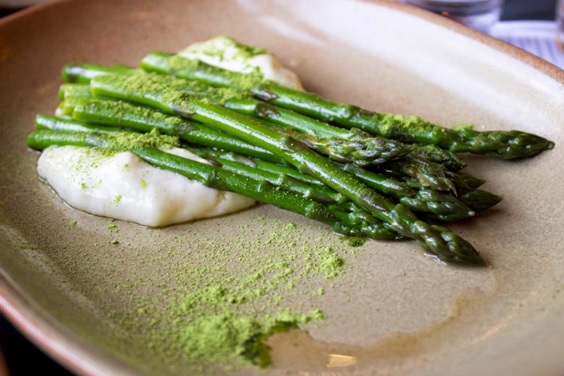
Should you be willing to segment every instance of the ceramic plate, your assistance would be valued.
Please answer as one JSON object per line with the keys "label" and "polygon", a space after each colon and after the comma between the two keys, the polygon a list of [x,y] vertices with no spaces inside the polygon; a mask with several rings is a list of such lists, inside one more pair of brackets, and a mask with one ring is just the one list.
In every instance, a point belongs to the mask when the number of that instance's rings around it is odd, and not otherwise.
{"label": "ceramic plate", "polygon": [[[1,308],[19,328],[54,357],[77,372],[87,374],[182,374],[199,367],[183,363],[182,338],[191,322],[178,308],[186,297],[206,284],[206,275],[238,278],[266,264],[290,262],[284,287],[279,282],[282,275],[265,275],[262,287],[268,292],[257,312],[275,307],[304,312],[320,308],[326,318],[270,339],[274,364],[266,374],[498,375],[562,375],[564,371],[564,238],[563,169],[564,75],[561,70],[508,45],[439,18],[400,5],[374,1],[257,1],[176,1],[101,0],[56,2],[30,9],[0,22],[0,140],[0,270]],[[490,266],[482,269],[446,267],[424,257],[413,242],[370,242],[354,249],[324,226],[266,206],[223,217],[158,230],[93,216],[71,209],[38,180],[35,169],[38,154],[25,147],[25,135],[33,129],[34,114],[54,111],[62,64],[75,61],[135,64],[150,50],[176,51],[190,43],[226,33],[246,43],[269,48],[301,75],[307,88],[331,98],[381,111],[418,115],[446,126],[473,123],[480,129],[518,129],[537,133],[556,142],[556,148],[530,160],[511,162],[471,158],[468,172],[488,180],[485,188],[504,196],[504,201],[487,215],[451,226],[478,248]],[[326,249],[344,259],[342,274],[328,280],[315,263]],[[252,367],[239,372],[264,374]]]}

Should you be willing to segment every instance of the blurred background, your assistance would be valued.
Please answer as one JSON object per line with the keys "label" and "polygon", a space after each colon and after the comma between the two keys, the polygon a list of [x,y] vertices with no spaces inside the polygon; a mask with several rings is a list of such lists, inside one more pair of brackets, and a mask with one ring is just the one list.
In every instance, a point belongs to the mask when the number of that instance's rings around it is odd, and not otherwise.
{"label": "blurred background", "polygon": [[[41,374],[47,374],[52,376],[74,375],[51,359],[29,341],[0,314],[0,376],[12,376],[35,375],[39,369]],[[506,0],[501,16],[502,25],[508,21],[555,21],[556,0]],[[16,16],[19,11],[29,5],[40,2],[42,0],[0,0],[0,18]],[[550,23],[542,23],[543,26],[555,27]],[[530,23],[520,23],[513,26],[526,25],[533,25]]]}
{"label": "blurred background", "polygon": [[556,0],[505,0],[504,8],[501,17],[502,21],[513,20],[548,20],[553,21],[555,18]]}

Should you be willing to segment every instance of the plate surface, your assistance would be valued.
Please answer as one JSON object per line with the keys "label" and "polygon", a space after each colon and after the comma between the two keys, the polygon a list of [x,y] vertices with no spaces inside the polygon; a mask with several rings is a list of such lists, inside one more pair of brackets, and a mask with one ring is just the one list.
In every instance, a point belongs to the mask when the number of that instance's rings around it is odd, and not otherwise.
{"label": "plate surface", "polygon": [[[172,357],[154,335],[154,323],[165,325],[163,311],[194,289],[193,271],[226,264],[234,275],[250,268],[262,256],[275,260],[286,252],[298,260],[301,249],[331,248],[345,260],[343,273],[330,281],[319,275],[300,279],[298,288],[283,294],[282,304],[296,310],[322,309],[327,318],[304,326],[307,333],[298,331],[272,337],[274,366],[266,374],[297,374],[482,375],[560,375],[564,374],[564,205],[563,201],[564,75],[561,70],[510,46],[437,17],[401,5],[372,1],[280,1],[179,1],[100,0],[56,2],[25,11],[0,23],[0,139],[4,141],[0,153],[0,306],[19,327],[48,352],[77,372],[88,374],[186,374],[182,357]],[[334,99],[382,111],[416,114],[446,126],[473,123],[480,129],[519,129],[536,133],[556,142],[557,148],[530,160],[509,163],[472,157],[470,172],[488,180],[486,188],[504,196],[504,201],[491,213],[452,227],[477,247],[491,266],[483,269],[447,268],[423,257],[413,243],[370,242],[353,249],[323,226],[270,207],[260,207],[234,215],[157,230],[87,215],[67,207],[37,178],[35,168],[38,155],[24,146],[36,113],[51,113],[56,106],[61,65],[74,61],[136,64],[148,50],[172,51],[219,34],[229,34],[246,43],[269,48],[302,76],[307,88]],[[177,320],[177,330],[182,333],[184,321]],[[244,254],[262,255],[254,260]],[[322,288],[325,294],[310,294]]]}

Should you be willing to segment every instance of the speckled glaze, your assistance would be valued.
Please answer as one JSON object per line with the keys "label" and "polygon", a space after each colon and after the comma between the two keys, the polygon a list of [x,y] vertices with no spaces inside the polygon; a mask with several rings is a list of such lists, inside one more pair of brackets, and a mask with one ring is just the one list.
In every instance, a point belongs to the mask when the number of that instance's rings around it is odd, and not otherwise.
{"label": "speckled glaze", "polygon": [[[34,114],[55,109],[62,64],[74,61],[135,64],[150,50],[175,51],[191,43],[224,33],[271,50],[302,76],[306,87],[333,99],[382,111],[416,114],[446,126],[473,123],[480,129],[519,129],[537,133],[556,142],[556,148],[530,160],[509,163],[472,157],[469,172],[488,180],[486,188],[505,197],[503,203],[481,218],[451,226],[478,248],[491,266],[483,269],[447,268],[423,257],[413,243],[369,242],[346,258],[346,272],[325,288],[326,292],[317,302],[328,317],[321,323],[307,328],[309,335],[298,331],[272,338],[274,368],[256,374],[280,374],[493,375],[532,375],[561,376],[564,372],[564,214],[563,187],[564,72],[513,47],[449,21],[400,4],[379,1],[337,0],[266,1],[262,0],[205,1],[86,0],[56,2],[37,6],[0,22],[0,194],[0,307],[19,328],[48,352],[76,372],[95,375],[183,374],[170,365],[156,363],[132,333],[118,336],[122,322],[116,318],[129,309],[132,299],[163,302],[182,287],[174,277],[201,239],[212,238],[228,243],[259,222],[267,229],[274,223],[293,222],[307,230],[307,238],[338,237],[322,226],[270,207],[261,207],[235,215],[156,230],[118,221],[115,232],[109,220],[80,213],[63,204],[35,175],[36,153],[25,148],[25,135],[32,130]],[[267,231],[251,235],[270,253]],[[172,240],[188,234],[193,241],[179,245]],[[302,304],[310,297],[297,295],[294,304]],[[139,322],[140,333],[148,322]]]}

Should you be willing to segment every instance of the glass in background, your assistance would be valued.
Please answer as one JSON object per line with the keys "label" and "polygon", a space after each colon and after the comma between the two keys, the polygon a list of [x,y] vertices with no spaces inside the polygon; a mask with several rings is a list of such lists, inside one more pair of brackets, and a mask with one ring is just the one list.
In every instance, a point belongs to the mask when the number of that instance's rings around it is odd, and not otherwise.
{"label": "glass in background", "polygon": [[452,19],[465,25],[483,32],[488,33],[495,24],[499,21],[503,4],[503,0],[404,0],[404,2],[432,12]]}

